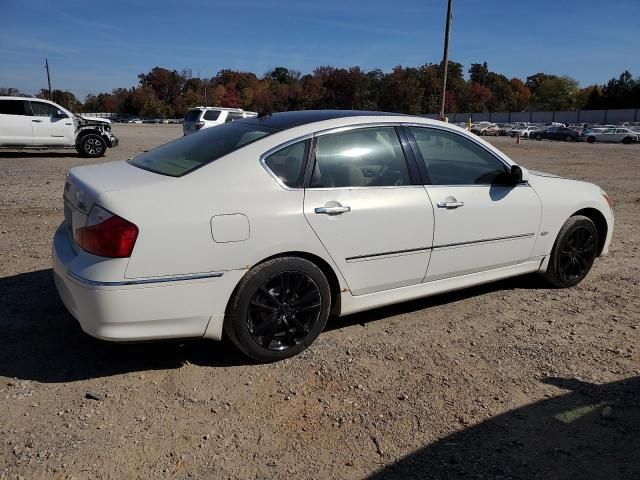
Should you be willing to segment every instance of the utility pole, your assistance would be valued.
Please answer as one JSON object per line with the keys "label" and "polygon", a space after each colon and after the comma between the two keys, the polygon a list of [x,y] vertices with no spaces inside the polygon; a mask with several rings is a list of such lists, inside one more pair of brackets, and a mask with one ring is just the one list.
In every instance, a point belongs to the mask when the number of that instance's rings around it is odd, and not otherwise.
{"label": "utility pole", "polygon": [[48,63],[48,59],[45,58],[45,67],[47,75],[48,87],[49,100],[52,100],[51,81],[50,78],[49,66]]}
{"label": "utility pole", "polygon": [[452,15],[452,0],[448,0],[447,14],[446,23],[444,43],[443,64],[443,81],[442,86],[441,97],[440,120],[444,121],[445,115],[445,103],[447,78],[448,62],[448,54],[450,34],[450,27]]}

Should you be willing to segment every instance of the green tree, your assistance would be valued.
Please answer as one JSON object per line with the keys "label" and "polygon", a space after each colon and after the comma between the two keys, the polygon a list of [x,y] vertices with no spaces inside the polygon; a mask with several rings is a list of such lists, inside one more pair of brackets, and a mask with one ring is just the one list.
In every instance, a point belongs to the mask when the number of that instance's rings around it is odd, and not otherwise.
{"label": "green tree", "polygon": [[578,82],[567,76],[562,77],[551,77],[544,80],[539,84],[532,96],[532,102],[538,110],[548,111],[559,110],[570,110],[575,108],[576,104],[576,95],[578,91]]}

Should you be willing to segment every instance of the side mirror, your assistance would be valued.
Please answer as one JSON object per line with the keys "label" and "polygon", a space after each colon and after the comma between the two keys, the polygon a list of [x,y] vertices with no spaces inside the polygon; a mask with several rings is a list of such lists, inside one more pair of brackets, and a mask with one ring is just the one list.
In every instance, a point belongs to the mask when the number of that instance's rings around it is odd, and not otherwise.
{"label": "side mirror", "polygon": [[511,180],[514,185],[517,185],[525,182],[522,168],[520,166],[516,165],[512,165],[511,167],[510,174]]}
{"label": "side mirror", "polygon": [[56,114],[55,115],[56,118],[67,118],[67,115],[63,112],[61,110],[57,110]]}

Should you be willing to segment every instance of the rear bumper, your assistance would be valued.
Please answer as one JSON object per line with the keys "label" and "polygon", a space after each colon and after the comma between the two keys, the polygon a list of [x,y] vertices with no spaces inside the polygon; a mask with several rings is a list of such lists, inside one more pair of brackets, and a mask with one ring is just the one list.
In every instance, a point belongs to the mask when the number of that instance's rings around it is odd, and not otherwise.
{"label": "rear bumper", "polygon": [[55,285],[63,303],[87,334],[100,339],[114,341],[137,341],[159,339],[204,337],[221,340],[224,314],[228,299],[244,271],[230,271],[218,273],[213,276],[206,274],[175,279],[161,278],[103,282],[96,279],[87,279],[72,270],[74,261],[78,255],[73,248],[63,223],[54,235],[52,256]]}

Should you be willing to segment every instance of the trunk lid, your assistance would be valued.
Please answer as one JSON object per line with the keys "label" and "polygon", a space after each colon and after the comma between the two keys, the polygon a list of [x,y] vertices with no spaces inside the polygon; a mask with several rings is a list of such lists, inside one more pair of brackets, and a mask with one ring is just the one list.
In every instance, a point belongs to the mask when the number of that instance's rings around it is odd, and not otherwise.
{"label": "trunk lid", "polygon": [[75,230],[85,226],[90,212],[97,198],[103,193],[125,189],[147,186],[153,184],[171,181],[175,179],[150,172],[133,166],[124,161],[119,161],[94,165],[75,167],[68,172],[65,184],[63,197],[64,201],[64,212],[66,226],[71,238],[74,238]]}

